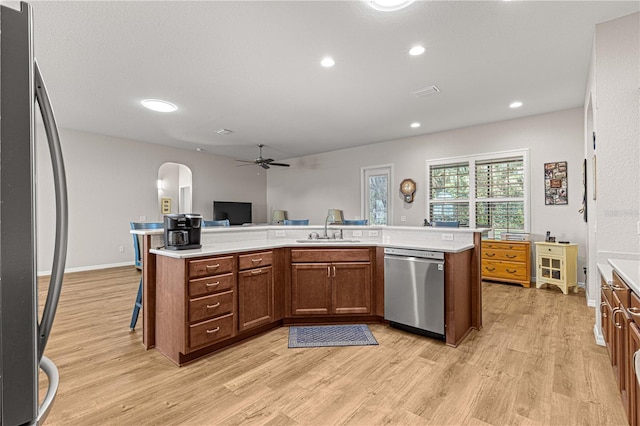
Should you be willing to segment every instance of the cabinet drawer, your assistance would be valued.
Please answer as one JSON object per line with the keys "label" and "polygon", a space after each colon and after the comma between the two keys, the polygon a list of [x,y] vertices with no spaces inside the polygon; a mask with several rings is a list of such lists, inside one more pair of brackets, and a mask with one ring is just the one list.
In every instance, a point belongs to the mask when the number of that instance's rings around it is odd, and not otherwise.
{"label": "cabinet drawer", "polygon": [[257,267],[268,266],[272,264],[272,252],[267,250],[266,252],[262,252],[250,254],[242,255],[239,256],[239,270],[244,270],[253,268]]}
{"label": "cabinet drawer", "polygon": [[503,260],[515,262],[526,262],[526,251],[522,250],[516,250],[494,249],[487,249],[482,251],[482,258],[489,260]]}
{"label": "cabinet drawer", "polygon": [[293,249],[291,252],[291,262],[339,262],[362,261],[370,261],[370,256],[369,249],[305,249]]}
{"label": "cabinet drawer", "polygon": [[623,281],[614,270],[613,275],[613,280],[611,288],[612,288],[613,292],[618,298],[625,309],[630,306],[630,295],[631,291],[624,281]]}
{"label": "cabinet drawer", "polygon": [[195,299],[189,300],[189,322],[201,321],[205,319],[215,317],[233,312],[233,291],[228,291],[228,292],[216,294]]}
{"label": "cabinet drawer", "polygon": [[231,273],[219,275],[209,277],[194,279],[189,281],[189,297],[197,297],[233,289],[234,285],[234,275]]}
{"label": "cabinet drawer", "polygon": [[482,277],[501,278],[516,280],[529,280],[526,276],[526,268],[523,264],[503,261],[494,261],[482,260]]}
{"label": "cabinet drawer", "polygon": [[212,343],[234,335],[234,314],[228,314],[228,315],[189,326],[189,346],[193,348]]}
{"label": "cabinet drawer", "polygon": [[225,257],[219,257],[189,261],[189,276],[190,278],[221,274],[227,273],[233,271],[233,256],[227,256]]}
{"label": "cabinet drawer", "polygon": [[564,247],[558,246],[540,245],[539,244],[537,248],[538,250],[538,255],[549,255],[564,256]]}
{"label": "cabinet drawer", "polygon": [[503,250],[526,251],[527,247],[529,244],[528,242],[519,244],[511,242],[482,241],[482,250],[491,249]]}

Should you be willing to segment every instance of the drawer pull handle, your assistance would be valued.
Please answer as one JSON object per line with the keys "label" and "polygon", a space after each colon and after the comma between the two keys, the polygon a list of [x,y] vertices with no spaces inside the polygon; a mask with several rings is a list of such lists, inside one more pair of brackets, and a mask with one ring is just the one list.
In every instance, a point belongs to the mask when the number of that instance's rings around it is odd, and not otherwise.
{"label": "drawer pull handle", "polygon": [[495,255],[495,253],[485,253],[486,257],[494,257]]}
{"label": "drawer pull handle", "polygon": [[512,259],[517,257],[517,255],[512,255],[506,254],[505,256],[508,258]]}
{"label": "drawer pull handle", "polygon": [[206,265],[206,269],[216,269],[220,267],[220,264],[217,264],[213,265]]}
{"label": "drawer pull handle", "polygon": [[207,310],[208,309],[211,309],[216,308],[220,306],[220,302],[218,302],[212,305],[206,305]]}
{"label": "drawer pull handle", "polygon": [[260,269],[256,269],[258,270],[253,270],[252,269],[251,274],[258,275],[256,274],[261,274],[262,272],[262,270]]}
{"label": "drawer pull handle", "polygon": [[610,288],[610,287],[606,285],[602,285],[601,288],[601,290],[609,290]]}
{"label": "drawer pull handle", "polygon": [[640,350],[636,351],[635,351],[633,355],[632,364],[633,373],[636,374],[636,366],[635,368],[636,362],[636,357],[640,351]]}
{"label": "drawer pull handle", "polygon": [[218,282],[208,283],[204,284],[208,287],[215,287],[219,285],[220,284],[219,280]]}
{"label": "drawer pull handle", "polygon": [[486,270],[491,271],[495,271],[495,268],[493,268],[485,267]]}
{"label": "drawer pull handle", "polygon": [[257,263],[262,262],[263,259],[261,258],[257,258],[259,259],[251,259],[252,262]]}
{"label": "drawer pull handle", "polygon": [[206,333],[209,334],[217,333],[220,329],[220,327],[216,327],[215,329],[210,329],[206,330]]}
{"label": "drawer pull handle", "polygon": [[604,318],[608,318],[607,311],[602,309],[605,307],[606,307],[606,302],[601,302],[600,309],[601,313]]}
{"label": "drawer pull handle", "polygon": [[506,269],[506,272],[513,274],[517,272],[517,270],[514,270]]}
{"label": "drawer pull handle", "polygon": [[330,266],[327,266],[327,278],[331,277],[330,276]]}
{"label": "drawer pull handle", "polygon": [[548,248],[548,251],[550,252],[553,250],[550,248]]}
{"label": "drawer pull handle", "polygon": [[616,320],[616,316],[618,313],[622,313],[622,310],[619,308],[615,308],[613,312],[613,316],[612,317],[614,324],[617,329],[622,329],[622,324],[618,323]]}
{"label": "drawer pull handle", "polygon": [[614,285],[610,285],[611,289],[618,291],[626,290],[624,289],[626,288],[618,286]]}
{"label": "drawer pull handle", "polygon": [[640,317],[640,308],[634,307],[629,307],[631,308],[627,308],[627,312],[633,316]]}

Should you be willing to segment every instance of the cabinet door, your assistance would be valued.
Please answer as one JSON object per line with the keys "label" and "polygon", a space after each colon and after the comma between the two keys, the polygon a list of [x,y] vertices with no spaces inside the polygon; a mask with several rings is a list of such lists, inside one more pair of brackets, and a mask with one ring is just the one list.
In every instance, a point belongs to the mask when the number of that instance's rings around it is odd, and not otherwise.
{"label": "cabinet door", "polygon": [[331,265],[332,285],[332,313],[339,314],[369,314],[371,311],[371,264],[367,262],[365,263],[335,263]]}
{"label": "cabinet door", "polygon": [[291,306],[293,315],[328,315],[331,311],[331,264],[327,263],[315,263],[311,264],[303,263],[292,264],[292,274],[291,278],[292,294]]}
{"label": "cabinet door", "polygon": [[238,274],[239,306],[238,312],[239,324],[239,332],[265,324],[267,324],[273,321],[273,281],[272,266],[244,271]]}
{"label": "cabinet door", "polygon": [[631,425],[638,425],[640,421],[638,410],[640,407],[640,385],[637,379],[635,370],[634,355],[636,352],[640,351],[640,329],[636,323],[632,322],[629,327],[629,337],[628,341],[629,345],[628,351],[629,367],[629,394],[630,416],[629,421]]}
{"label": "cabinet door", "polygon": [[610,361],[613,366],[612,345],[612,335],[613,333],[611,317],[613,312],[613,309],[608,299],[604,290],[601,290],[601,304],[600,306],[601,324],[603,336],[608,353],[609,353]]}
{"label": "cabinet door", "polygon": [[562,282],[565,280],[564,267],[564,262],[562,258],[559,258],[541,255],[538,260],[538,276],[543,278],[546,280],[553,280]]}

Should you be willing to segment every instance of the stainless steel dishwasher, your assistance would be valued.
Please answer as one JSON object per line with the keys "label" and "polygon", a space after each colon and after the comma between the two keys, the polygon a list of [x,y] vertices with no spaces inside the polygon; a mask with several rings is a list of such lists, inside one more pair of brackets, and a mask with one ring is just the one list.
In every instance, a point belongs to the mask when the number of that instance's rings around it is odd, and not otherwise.
{"label": "stainless steel dishwasher", "polygon": [[433,337],[444,339],[445,333],[444,302],[444,253],[421,250],[394,248],[385,248],[384,273],[384,317],[395,327],[404,329],[408,331]]}

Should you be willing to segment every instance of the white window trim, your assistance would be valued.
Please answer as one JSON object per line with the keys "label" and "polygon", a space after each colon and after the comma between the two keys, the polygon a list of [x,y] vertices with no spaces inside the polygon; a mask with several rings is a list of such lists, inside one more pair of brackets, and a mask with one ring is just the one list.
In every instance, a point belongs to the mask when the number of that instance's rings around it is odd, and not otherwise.
{"label": "white window trim", "polygon": [[361,219],[368,219],[368,215],[366,210],[366,197],[367,189],[365,185],[367,184],[365,176],[367,171],[378,169],[388,169],[389,177],[389,183],[388,216],[387,225],[389,226],[393,224],[393,207],[394,203],[393,199],[394,177],[393,163],[387,164],[361,167],[360,179],[362,184],[360,185],[361,191]]}
{"label": "white window trim", "polygon": [[[479,161],[496,160],[513,157],[522,156],[524,169],[523,174],[525,178],[524,187],[524,232],[530,233],[530,177],[529,154],[529,148],[523,149],[497,152],[455,157],[450,157],[425,161],[425,184],[424,188],[425,204],[425,217],[429,217],[430,205],[430,187],[429,183],[430,177],[430,167],[454,163],[468,162],[469,166],[469,182],[470,188],[469,192],[470,196],[467,201],[469,204],[469,228],[476,228],[475,185],[475,163]],[[463,200],[453,200],[456,201],[465,201]]]}

